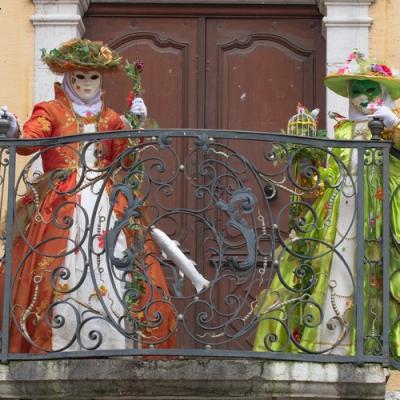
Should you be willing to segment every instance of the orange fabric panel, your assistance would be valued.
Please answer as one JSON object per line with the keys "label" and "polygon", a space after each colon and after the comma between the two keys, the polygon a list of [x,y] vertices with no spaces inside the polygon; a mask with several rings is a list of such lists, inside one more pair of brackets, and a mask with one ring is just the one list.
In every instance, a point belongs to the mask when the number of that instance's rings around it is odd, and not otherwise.
{"label": "orange fabric panel", "polygon": [[[15,239],[13,250],[13,262],[12,313],[15,319],[10,322],[10,352],[24,352],[35,353],[52,350],[51,312],[47,307],[56,300],[54,289],[57,282],[53,275],[55,270],[62,265],[69,233],[66,223],[73,217],[74,210],[75,194],[68,194],[76,185],[76,170],[79,161],[78,144],[72,144],[67,146],[56,146],[40,149],[45,175],[60,168],[69,171],[64,177],[53,182],[54,188],[47,187],[48,193],[42,197],[38,209],[43,220],[39,222],[32,218],[25,231]],[[162,316],[162,322],[148,331],[148,343],[156,342],[161,338],[170,338],[155,347],[175,347],[176,343],[175,326],[176,316],[169,299],[168,287],[161,266],[156,257],[158,250],[149,236],[145,243],[145,272],[149,279],[137,308],[144,307],[148,300],[152,304],[147,310],[148,319],[158,311]],[[73,135],[79,131],[79,124],[68,99],[59,84],[55,85],[55,101],[39,103],[35,106],[31,118],[25,123],[22,137],[32,139]],[[119,114],[104,106],[98,124],[98,131],[119,130],[125,129]],[[117,158],[128,146],[128,139],[115,139],[102,142],[104,147],[103,162],[107,165]],[[121,219],[127,204],[122,198],[115,207],[115,214]],[[38,151],[39,147],[18,148],[18,153],[27,155]],[[127,241],[132,246],[134,231],[126,229]],[[4,266],[3,264],[0,279],[0,289],[4,294]],[[20,333],[21,324],[26,329],[25,336]],[[58,210],[56,220],[54,210]],[[33,343],[26,339],[27,334]],[[109,189],[113,182],[108,182]],[[4,305],[0,304],[1,313]]]}

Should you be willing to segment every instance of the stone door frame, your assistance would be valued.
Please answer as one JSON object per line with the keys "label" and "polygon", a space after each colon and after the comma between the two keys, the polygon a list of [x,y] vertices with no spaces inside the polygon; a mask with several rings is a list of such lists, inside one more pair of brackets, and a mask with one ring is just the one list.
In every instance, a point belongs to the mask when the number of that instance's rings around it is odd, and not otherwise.
{"label": "stone door frame", "polygon": [[[365,53],[368,53],[368,44],[369,29],[373,22],[369,14],[369,7],[376,0],[242,0],[211,0],[203,2],[209,4],[275,4],[317,5],[324,16],[323,21],[326,43],[327,73],[341,65],[353,48],[358,48]],[[40,59],[40,49],[44,48],[49,49],[54,48],[62,42],[75,37],[82,37],[86,30],[82,18],[91,3],[112,2],[112,0],[31,0],[35,6],[35,13],[31,18],[35,31],[34,90],[34,103],[53,98],[53,88],[54,76],[43,64]],[[335,111],[347,115],[347,100],[327,90],[326,109]],[[159,0],[154,3],[202,3],[198,0]],[[116,2],[134,3],[139,1],[133,0],[117,0]]]}

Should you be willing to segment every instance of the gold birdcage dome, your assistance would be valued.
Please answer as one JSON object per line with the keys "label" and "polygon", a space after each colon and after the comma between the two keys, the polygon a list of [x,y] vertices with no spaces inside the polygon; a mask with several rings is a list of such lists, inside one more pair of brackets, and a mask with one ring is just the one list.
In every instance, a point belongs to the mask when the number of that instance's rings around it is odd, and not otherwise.
{"label": "gold birdcage dome", "polygon": [[319,113],[319,109],[316,109],[310,112],[305,107],[298,103],[297,109],[297,113],[290,118],[288,122],[287,129],[287,134],[299,136],[304,136],[313,137],[317,136],[317,123],[316,119]]}

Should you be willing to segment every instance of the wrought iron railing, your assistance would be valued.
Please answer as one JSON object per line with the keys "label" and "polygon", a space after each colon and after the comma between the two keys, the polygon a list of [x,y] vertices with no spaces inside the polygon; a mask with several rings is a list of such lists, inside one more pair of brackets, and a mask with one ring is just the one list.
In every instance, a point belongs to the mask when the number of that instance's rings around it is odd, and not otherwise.
{"label": "wrought iron railing", "polygon": [[[220,356],[346,362],[375,362],[388,364],[390,353],[395,366],[397,317],[396,286],[398,240],[391,216],[396,216],[397,189],[391,180],[396,158],[389,160],[390,143],[381,141],[342,141],[262,133],[195,130],[113,132],[34,140],[0,140],[1,158],[2,274],[2,360],[130,355],[159,357],[174,356]],[[17,153],[33,154],[23,160],[24,168],[17,173]],[[42,158],[43,170],[37,163]]]}

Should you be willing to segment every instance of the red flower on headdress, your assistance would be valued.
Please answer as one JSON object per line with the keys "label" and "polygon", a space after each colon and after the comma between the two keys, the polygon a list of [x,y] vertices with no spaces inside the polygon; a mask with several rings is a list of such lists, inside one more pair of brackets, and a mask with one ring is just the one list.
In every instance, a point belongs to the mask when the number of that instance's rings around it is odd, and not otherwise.
{"label": "red flower on headdress", "polygon": [[376,72],[377,72],[380,74],[387,76],[392,76],[392,72],[390,68],[385,65],[379,64],[372,64],[371,67],[371,71]]}
{"label": "red flower on headdress", "polygon": [[381,65],[382,71],[385,75],[390,76],[392,76],[392,72],[390,68],[384,65]]}
{"label": "red flower on headdress", "polygon": [[144,69],[144,63],[141,61],[139,60],[135,62],[135,68],[139,71],[137,72],[142,72]]}

